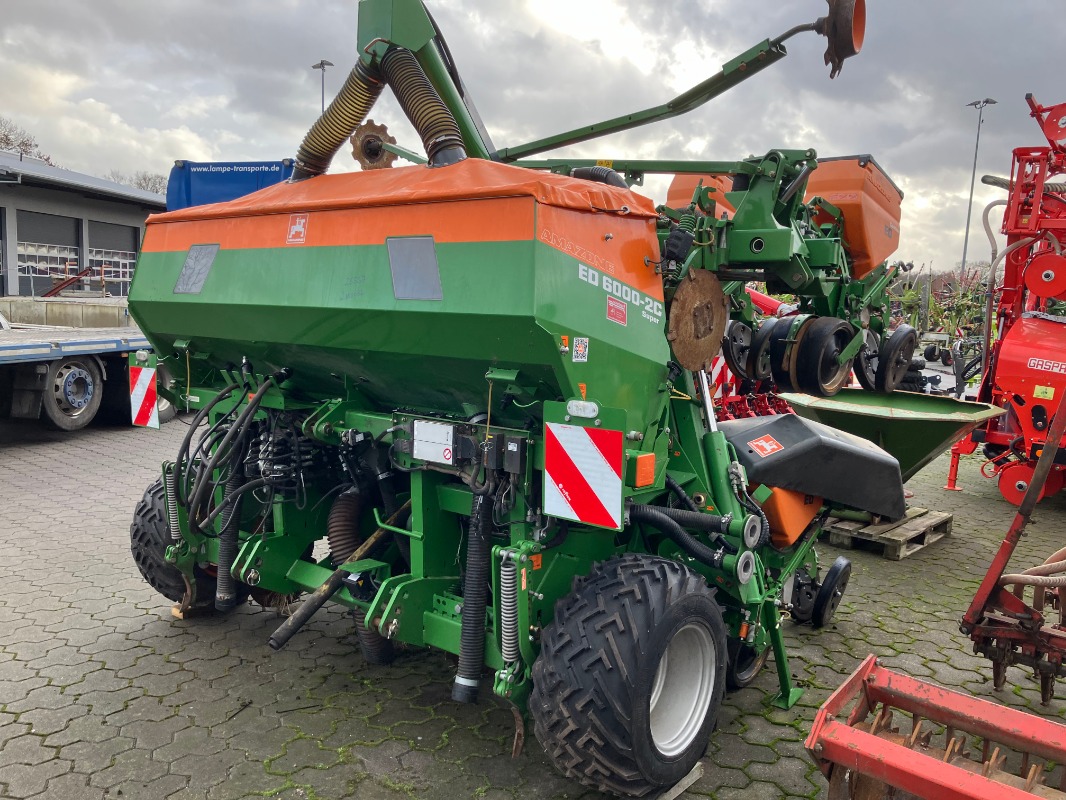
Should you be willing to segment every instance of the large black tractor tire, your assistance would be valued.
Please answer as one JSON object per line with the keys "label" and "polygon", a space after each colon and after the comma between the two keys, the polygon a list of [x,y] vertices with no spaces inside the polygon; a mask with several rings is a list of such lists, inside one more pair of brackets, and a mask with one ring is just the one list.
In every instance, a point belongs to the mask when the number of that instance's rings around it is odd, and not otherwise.
{"label": "large black tractor tire", "polygon": [[[166,512],[164,489],[161,479],[156,479],[146,490],[141,500],[136,507],[130,530],[132,555],[143,578],[152,588],[171,601],[178,602],[183,599],[185,592],[185,583],[181,572],[173,565],[165,561],[165,549],[172,543]],[[193,609],[213,608],[216,583],[216,578],[198,567],[194,567],[195,599]],[[237,583],[238,603],[246,599],[250,587],[242,583]]]}
{"label": "large black tractor tire", "polygon": [[41,421],[47,427],[64,431],[80,430],[88,425],[96,415],[100,407],[104,391],[104,383],[98,364],[90,357],[66,357],[50,362],[47,366],[43,396]]}
{"label": "large black tractor tire", "polygon": [[533,666],[533,689],[529,704],[536,735],[557,770],[595,789],[627,797],[641,797],[674,785],[689,773],[705,752],[724,695],[727,662],[726,627],[713,592],[702,577],[678,562],[644,554],[627,554],[594,565],[588,577],[556,604],[554,621],[545,629],[539,658]]}

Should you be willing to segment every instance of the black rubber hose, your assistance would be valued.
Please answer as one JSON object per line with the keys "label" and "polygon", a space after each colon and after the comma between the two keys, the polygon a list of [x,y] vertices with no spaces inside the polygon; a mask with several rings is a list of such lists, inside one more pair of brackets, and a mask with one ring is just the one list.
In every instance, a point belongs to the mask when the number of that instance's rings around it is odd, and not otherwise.
{"label": "black rubber hose", "polygon": [[306,134],[299,148],[291,181],[295,182],[325,173],[328,169],[332,159],[366,117],[383,90],[384,84],[376,68],[359,61],[352,70],[338,94]]}
{"label": "black rubber hose", "polygon": [[461,635],[458,670],[453,684],[452,699],[464,703],[476,703],[484,660],[486,601],[486,588],[489,578],[490,541],[487,527],[493,502],[483,495],[474,495],[472,504],[468,538],[461,624]]}
{"label": "black rubber hose", "polygon": [[682,528],[680,524],[664,513],[664,509],[657,507],[636,504],[629,507],[629,515],[631,520],[647,524],[657,529],[673,542],[685,553],[706,565],[717,568],[721,566],[722,561],[721,554],[698,540]]}
{"label": "black rubber hose", "polygon": [[231,444],[236,447],[240,442],[238,435],[242,438],[264,395],[271,385],[277,385],[280,379],[288,376],[288,370],[282,370],[268,377],[248,402],[247,406],[228,431],[201,472],[188,507],[190,528],[196,532],[200,532],[200,525],[197,519],[199,509],[206,497],[212,474],[221,464],[221,458]]}
{"label": "black rubber hose", "polygon": [[186,505],[186,499],[180,497],[180,483],[182,475],[182,466],[187,458],[195,431],[214,407],[229,396],[237,387],[236,382],[226,387],[199,410],[192,420],[180,446],[174,468],[174,472],[176,501],[181,505]]}
{"label": "black rubber hose", "polygon": [[343,585],[344,579],[351,573],[341,570],[336,570],[322,585],[306,598],[297,610],[270,636],[268,643],[271,648],[276,651],[280,650],[291,638]]}
{"label": "black rubber hose", "polygon": [[[237,603],[236,585],[232,575],[232,569],[237,554],[242,501],[238,494],[230,509],[219,537],[218,558],[215,599],[214,603],[216,610],[226,611],[235,607]],[[243,483],[243,453],[241,458],[234,464],[225,485],[225,498],[228,502],[230,497],[236,493]]]}
{"label": "black rubber hose", "polygon": [[731,544],[720,536],[728,531],[729,522],[725,517],[699,512],[692,512],[688,510],[656,506],[646,506],[665,515],[684,527],[697,529],[712,535],[728,552],[735,553],[739,550]]}
{"label": "black rubber hose", "polygon": [[699,513],[699,509],[694,500],[687,493],[679,483],[667,474],[665,477],[666,486],[672,491],[681,503],[685,505],[688,510]]}
{"label": "black rubber hose", "polygon": [[381,59],[381,74],[396,96],[399,104],[421,138],[431,167],[443,166],[464,160],[467,156],[461,133],[453,115],[435,90],[411,51],[394,46]]}
{"label": "black rubber hose", "polygon": [[344,564],[360,544],[359,529],[359,515],[361,507],[361,498],[357,492],[348,491],[339,495],[333,502],[327,520],[327,540],[329,544],[331,561],[334,566]]}
{"label": "black rubber hose", "polygon": [[356,634],[364,660],[373,665],[384,666],[392,663],[395,657],[395,652],[392,642],[382,636],[378,631],[367,626],[366,621],[366,612],[361,608],[354,608],[352,614],[355,624]]}
{"label": "black rubber hose", "polygon": [[590,167],[580,167],[572,169],[570,173],[571,177],[602,183],[621,188],[628,189],[629,187],[622,176],[614,170],[603,166],[594,166]]}
{"label": "black rubber hose", "polygon": [[247,492],[257,489],[269,484],[271,480],[261,477],[245,483],[232,492],[227,492],[224,501],[211,512],[206,518],[203,525],[208,527],[214,520],[214,519],[235,503],[243,495]]}

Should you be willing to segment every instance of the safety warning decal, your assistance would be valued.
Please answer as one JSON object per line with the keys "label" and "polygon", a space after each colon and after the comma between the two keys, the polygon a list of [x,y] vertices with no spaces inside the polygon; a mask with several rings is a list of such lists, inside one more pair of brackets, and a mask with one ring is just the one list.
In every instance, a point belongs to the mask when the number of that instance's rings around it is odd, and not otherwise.
{"label": "safety warning decal", "polygon": [[759,457],[766,457],[774,453],[784,450],[784,447],[775,439],[769,435],[765,435],[746,443]]}
{"label": "safety warning decal", "polygon": [[624,326],[627,326],[627,303],[614,297],[607,297],[607,310],[606,315],[608,320],[615,322]]}
{"label": "safety warning decal", "polygon": [[290,214],[288,231],[286,241],[287,244],[304,244],[306,241],[308,218],[308,214],[304,213]]}
{"label": "safety warning decal", "polygon": [[622,477],[624,441],[623,431],[584,428],[579,426],[547,422],[545,426],[544,481],[544,510],[546,514],[560,518],[617,530],[622,528]]}
{"label": "safety warning decal", "polygon": [[131,414],[134,425],[159,429],[157,402],[156,369],[147,367],[129,366]]}

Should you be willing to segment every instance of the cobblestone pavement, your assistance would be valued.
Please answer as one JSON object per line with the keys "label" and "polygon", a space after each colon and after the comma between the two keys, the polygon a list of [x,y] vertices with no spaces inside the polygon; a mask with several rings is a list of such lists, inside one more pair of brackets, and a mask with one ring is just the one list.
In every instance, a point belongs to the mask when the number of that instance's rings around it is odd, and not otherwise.
{"label": "cobblestone pavement", "polygon": [[[555,774],[530,733],[524,755],[511,760],[512,716],[502,705],[459,706],[448,699],[452,667],[441,653],[408,652],[390,668],[370,667],[361,660],[346,617],[326,609],[278,655],[265,644],[279,617],[250,605],[228,616],[182,622],[171,619],[169,603],[143,583],[128,553],[128,529],[132,509],[163,459],[175,453],[186,426],[174,421],[160,432],[102,428],[76,434],[47,433],[27,425],[0,425],[0,797],[76,800],[167,798],[224,800],[257,796],[296,798],[598,798]],[[1013,514],[991,482],[978,477],[978,458],[964,461],[960,493],[943,492],[946,458],[941,458],[912,481],[913,503],[955,513],[954,534],[900,563],[855,551],[853,579],[833,624],[823,632],[788,625],[792,672],[808,691],[792,711],[772,710],[766,702],[775,689],[774,669],[766,669],[753,687],[727,697],[706,761],[706,776],[686,795],[726,798],[824,797],[825,785],[801,745],[817,707],[869,651],[881,654],[889,667],[1031,711],[1063,719],[1066,696],[1043,709],[1031,674],[1011,668],[1006,690],[993,692],[988,662],[973,656],[956,626]],[[1061,496],[1041,506],[1017,562],[1035,563],[1063,544],[1066,501]],[[839,553],[823,543],[823,561],[830,562]]]}

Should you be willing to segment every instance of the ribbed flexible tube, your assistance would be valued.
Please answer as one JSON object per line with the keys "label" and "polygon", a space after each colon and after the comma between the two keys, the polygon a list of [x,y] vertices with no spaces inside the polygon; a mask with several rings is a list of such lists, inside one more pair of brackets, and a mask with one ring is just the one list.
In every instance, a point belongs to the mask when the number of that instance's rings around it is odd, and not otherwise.
{"label": "ribbed flexible tube", "polygon": [[452,114],[433,87],[410,50],[394,47],[387,52],[381,61],[381,74],[395,94],[401,107],[421,138],[431,167],[454,163],[466,159],[466,151],[459,128]]}
{"label": "ribbed flexible tube", "polygon": [[575,178],[598,182],[621,188],[628,189],[629,187],[622,176],[614,170],[604,166],[596,166],[588,167],[580,167],[572,169],[570,175]]}
{"label": "ribbed flexible tube", "polygon": [[325,173],[328,169],[332,159],[366,117],[383,90],[384,84],[376,69],[359,61],[352,70],[338,94],[304,137],[297,154],[292,180],[297,181]]}
{"label": "ribbed flexible tube", "polygon": [[453,684],[452,698],[458,702],[476,703],[484,660],[486,605],[486,588],[489,577],[489,563],[490,557],[489,536],[486,526],[493,504],[491,500],[482,495],[474,495],[469,526],[461,624],[461,634],[458,670]]}
{"label": "ribbed flexible tube", "polygon": [[[225,611],[233,608],[237,602],[235,582],[231,573],[238,547],[238,535],[242,501],[239,497],[229,510],[219,538],[217,577],[216,581],[215,608],[220,611]],[[225,485],[225,497],[227,498],[239,489],[243,482],[243,473],[238,460],[233,466]]]}
{"label": "ribbed flexible tube", "polygon": [[360,496],[354,492],[344,492],[335,499],[331,507],[327,521],[327,540],[329,544],[331,560],[335,568],[345,563],[360,544],[358,525],[360,506]]}

